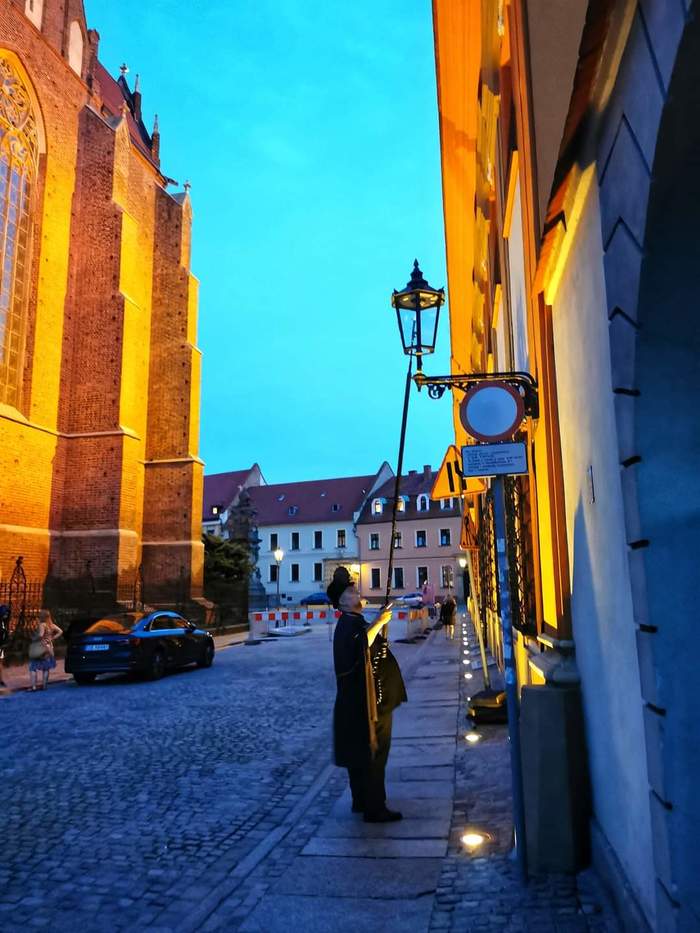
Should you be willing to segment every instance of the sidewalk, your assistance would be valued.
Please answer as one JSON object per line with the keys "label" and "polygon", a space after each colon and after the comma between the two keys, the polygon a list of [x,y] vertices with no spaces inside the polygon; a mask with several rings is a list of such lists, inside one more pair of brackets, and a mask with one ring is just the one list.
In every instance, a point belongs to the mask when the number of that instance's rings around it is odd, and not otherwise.
{"label": "sidewalk", "polygon": [[[10,696],[14,693],[30,689],[30,677],[27,663],[22,665],[4,667],[3,677],[5,688],[0,687],[0,698]],[[56,668],[50,672],[49,689],[73,680],[72,675],[65,672],[63,658],[56,658]],[[247,637],[247,632],[241,632],[226,635],[216,636],[214,638],[216,649],[218,651],[235,644],[245,641]]]}
{"label": "sidewalk", "polygon": [[[464,740],[467,694],[482,687],[478,669],[465,679],[478,657],[474,629],[464,621],[450,641],[442,629],[416,645],[392,645],[404,671],[409,701],[395,713],[392,748],[387,773],[388,805],[401,810],[405,819],[394,824],[367,825],[352,810],[345,772],[329,766],[278,836],[225,893],[223,889],[195,923],[186,923],[179,929],[204,932],[239,930],[249,933],[284,933],[293,928],[309,933],[356,933],[357,929],[387,933],[435,933],[446,930],[509,933],[536,930],[540,933],[611,933],[616,928],[601,915],[595,892],[583,895],[574,876],[534,878],[526,888],[521,886],[511,857],[510,779],[507,734],[504,725],[480,729],[480,741],[472,746]],[[479,829],[490,838],[480,850],[469,852],[460,840],[468,829]]]}

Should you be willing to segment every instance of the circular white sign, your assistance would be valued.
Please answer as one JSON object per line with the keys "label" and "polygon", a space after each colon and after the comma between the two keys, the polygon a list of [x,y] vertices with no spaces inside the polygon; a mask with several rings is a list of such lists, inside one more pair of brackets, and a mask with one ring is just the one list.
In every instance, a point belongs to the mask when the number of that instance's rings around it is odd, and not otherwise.
{"label": "circular white sign", "polygon": [[480,441],[499,441],[511,438],[524,418],[524,403],[516,389],[504,382],[485,382],[472,387],[467,393],[460,406],[460,418],[463,426],[470,435]]}

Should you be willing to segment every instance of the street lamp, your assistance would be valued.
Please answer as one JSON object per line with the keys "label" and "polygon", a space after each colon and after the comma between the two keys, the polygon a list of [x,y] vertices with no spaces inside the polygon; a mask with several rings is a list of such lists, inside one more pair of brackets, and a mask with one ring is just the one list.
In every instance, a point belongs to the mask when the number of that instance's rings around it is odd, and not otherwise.
{"label": "street lamp", "polygon": [[410,279],[405,288],[399,291],[394,290],[391,300],[392,307],[396,310],[398,324],[405,355],[417,357],[416,372],[422,372],[422,356],[432,354],[435,349],[440,308],[445,302],[444,288],[434,289],[424,278],[416,258]]}
{"label": "street lamp", "polygon": [[276,578],[277,600],[277,604],[278,610],[281,609],[280,602],[280,574],[281,566],[284,556],[284,552],[281,548],[277,548],[273,553],[274,558],[277,566]]}

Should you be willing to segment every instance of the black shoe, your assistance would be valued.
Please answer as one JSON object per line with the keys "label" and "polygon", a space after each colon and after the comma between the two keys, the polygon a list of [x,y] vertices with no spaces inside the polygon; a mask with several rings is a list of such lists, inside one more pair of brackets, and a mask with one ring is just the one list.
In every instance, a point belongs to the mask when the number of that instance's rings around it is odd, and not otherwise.
{"label": "black shoe", "polygon": [[351,807],[353,813],[364,813],[364,809],[365,809],[364,805],[354,800],[353,799],[352,805],[352,809]]}
{"label": "black shoe", "polygon": [[364,821],[370,823],[385,823],[398,821],[402,819],[402,814],[397,811],[392,811],[386,808],[375,813],[365,813],[364,817]]}

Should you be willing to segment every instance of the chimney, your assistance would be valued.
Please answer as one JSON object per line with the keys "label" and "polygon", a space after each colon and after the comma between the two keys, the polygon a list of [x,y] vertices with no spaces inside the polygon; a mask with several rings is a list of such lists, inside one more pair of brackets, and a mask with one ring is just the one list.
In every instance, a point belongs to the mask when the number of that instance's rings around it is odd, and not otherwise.
{"label": "chimney", "polygon": [[428,464],[423,466],[423,478],[426,480],[430,480],[432,475],[432,469],[430,464]]}
{"label": "chimney", "polygon": [[417,472],[416,470],[409,470],[408,472],[408,476],[415,476]]}

